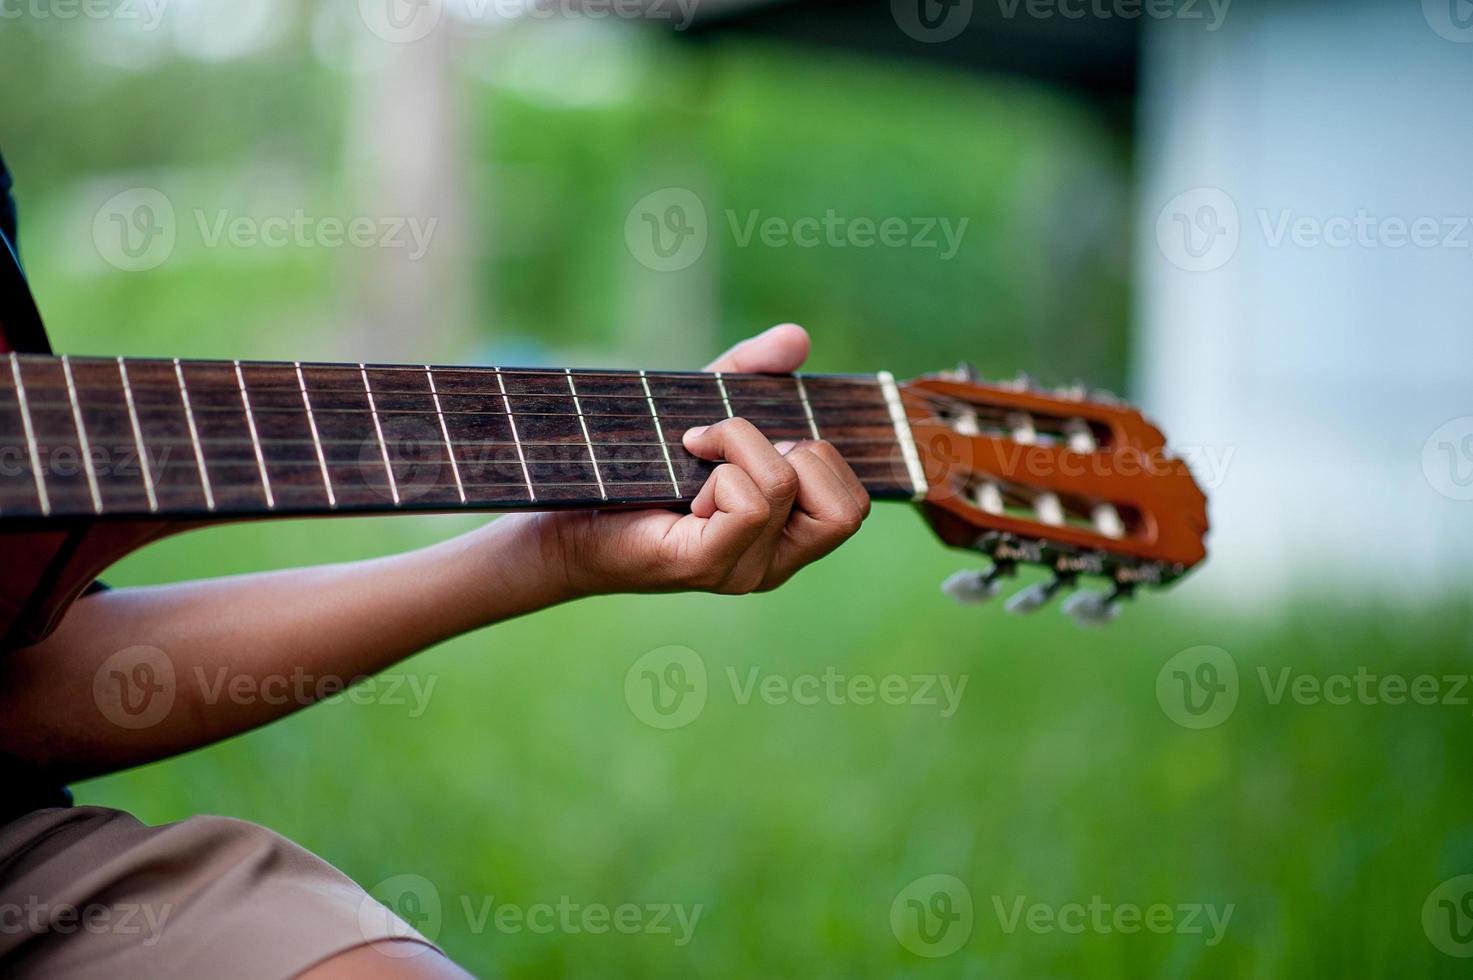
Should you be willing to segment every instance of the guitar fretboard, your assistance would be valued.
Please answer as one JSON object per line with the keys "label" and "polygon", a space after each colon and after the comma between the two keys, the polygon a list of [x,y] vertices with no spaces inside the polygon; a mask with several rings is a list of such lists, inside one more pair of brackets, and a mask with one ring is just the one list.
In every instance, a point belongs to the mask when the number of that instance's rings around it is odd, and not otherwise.
{"label": "guitar fretboard", "polygon": [[738,416],[749,419],[773,441],[823,438],[835,444],[875,498],[908,499],[925,490],[898,392],[888,375],[764,375],[136,359],[11,355],[0,361],[0,518],[35,516],[175,517],[462,509],[503,510],[689,503],[715,465],[691,456],[680,443],[686,429]]}

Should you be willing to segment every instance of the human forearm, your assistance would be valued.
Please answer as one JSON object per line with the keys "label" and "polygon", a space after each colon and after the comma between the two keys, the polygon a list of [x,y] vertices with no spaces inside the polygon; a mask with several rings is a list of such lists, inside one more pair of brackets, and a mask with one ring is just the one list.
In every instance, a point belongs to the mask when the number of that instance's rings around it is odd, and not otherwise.
{"label": "human forearm", "polygon": [[[54,634],[44,642],[0,657],[0,734],[7,753],[60,778],[77,778],[135,765],[196,748],[272,721],[354,680],[389,667],[413,653],[465,631],[539,609],[571,597],[564,572],[548,553],[538,517],[505,518],[443,544],[382,559],[98,594],[77,602]],[[151,705],[149,691],[168,680],[169,690]],[[231,683],[253,696],[231,696]]]}

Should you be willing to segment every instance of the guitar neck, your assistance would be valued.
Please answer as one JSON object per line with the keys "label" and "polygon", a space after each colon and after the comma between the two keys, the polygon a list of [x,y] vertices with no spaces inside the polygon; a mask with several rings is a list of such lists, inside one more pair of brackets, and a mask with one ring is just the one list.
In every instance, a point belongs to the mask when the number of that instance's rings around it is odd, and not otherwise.
{"label": "guitar neck", "polygon": [[926,489],[899,390],[888,375],[774,375],[67,357],[10,354],[0,361],[0,518],[104,517],[200,519],[355,512],[480,510],[497,511],[689,504],[715,465],[691,456],[680,443],[686,429],[741,416],[775,441],[823,438],[840,450],[875,499],[914,499]]}

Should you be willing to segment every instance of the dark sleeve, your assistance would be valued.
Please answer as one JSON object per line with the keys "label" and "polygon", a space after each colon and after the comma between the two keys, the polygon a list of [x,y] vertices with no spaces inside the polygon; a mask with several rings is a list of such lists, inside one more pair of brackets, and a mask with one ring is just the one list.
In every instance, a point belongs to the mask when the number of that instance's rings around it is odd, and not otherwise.
{"label": "dark sleeve", "polygon": [[17,223],[15,205],[11,192],[12,180],[2,155],[0,155],[0,232],[10,243],[12,248],[16,248],[17,234]]}

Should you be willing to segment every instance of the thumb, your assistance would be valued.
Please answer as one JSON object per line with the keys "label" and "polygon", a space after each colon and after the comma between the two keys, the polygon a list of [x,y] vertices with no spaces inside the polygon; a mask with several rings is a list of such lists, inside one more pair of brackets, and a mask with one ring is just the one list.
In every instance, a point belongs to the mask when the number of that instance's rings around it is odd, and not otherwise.
{"label": "thumb", "polygon": [[795,324],[781,324],[737,344],[707,366],[706,371],[765,373],[786,373],[796,371],[807,358],[810,347],[809,336],[803,328]]}

